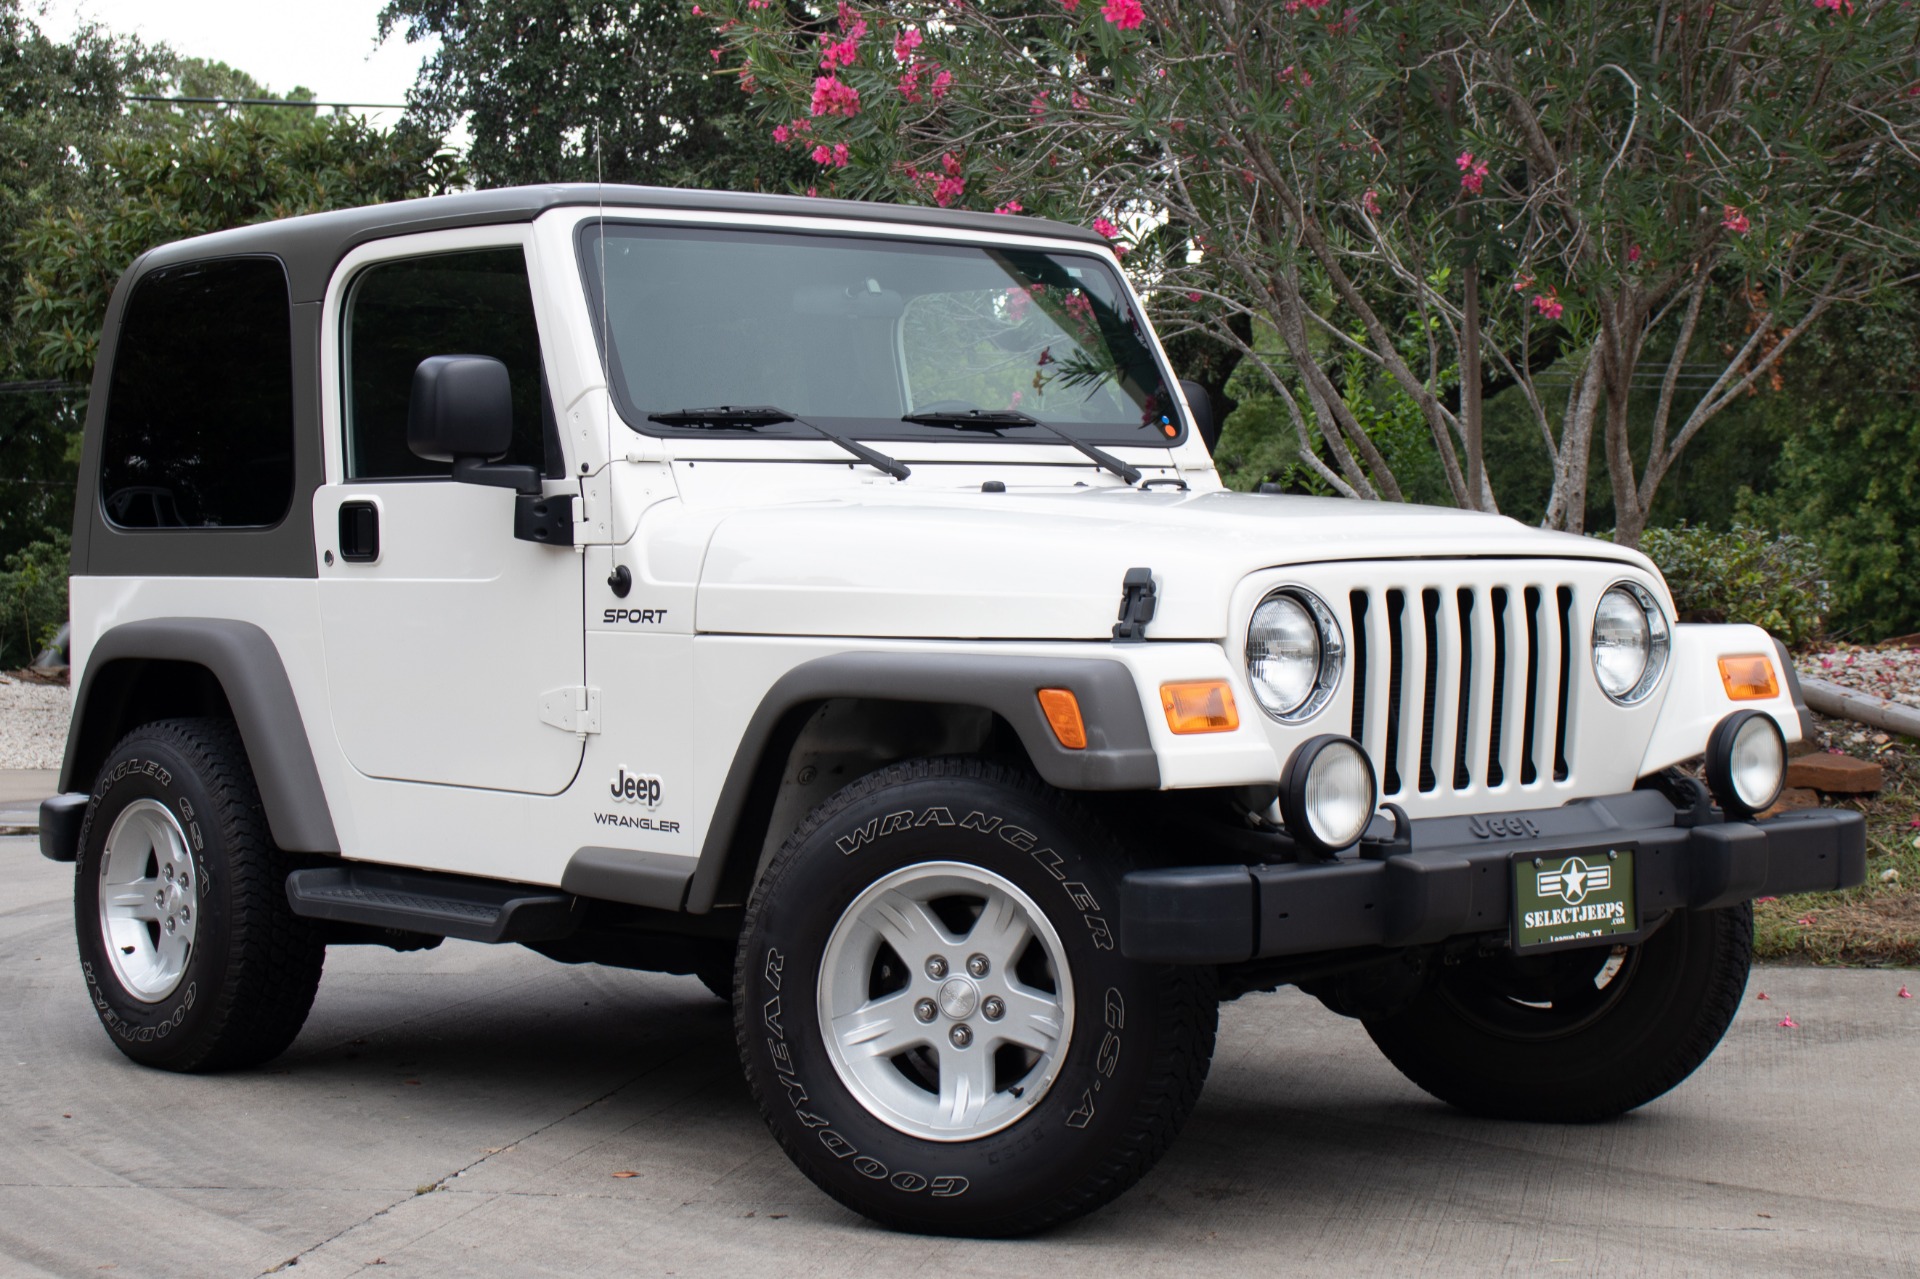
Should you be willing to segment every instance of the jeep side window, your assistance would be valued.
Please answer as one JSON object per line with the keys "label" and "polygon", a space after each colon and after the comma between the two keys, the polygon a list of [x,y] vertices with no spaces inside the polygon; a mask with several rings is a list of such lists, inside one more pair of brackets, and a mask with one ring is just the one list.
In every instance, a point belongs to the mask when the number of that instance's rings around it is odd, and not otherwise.
{"label": "jeep side window", "polygon": [[284,268],[275,257],[245,257],[184,264],[153,270],[135,285],[124,314],[108,391],[99,490],[105,515],[116,526],[136,529],[221,527],[254,528],[276,525],[289,511],[294,488],[293,353],[289,291]]}
{"label": "jeep side window", "polygon": [[352,479],[449,476],[452,465],[423,460],[408,449],[406,427],[414,371],[422,360],[434,355],[485,355],[500,359],[509,370],[514,406],[514,439],[504,462],[532,465],[553,477],[562,463],[543,375],[530,287],[523,251],[514,247],[441,254],[374,264],[357,277],[350,294],[343,338],[346,420],[346,477]]}

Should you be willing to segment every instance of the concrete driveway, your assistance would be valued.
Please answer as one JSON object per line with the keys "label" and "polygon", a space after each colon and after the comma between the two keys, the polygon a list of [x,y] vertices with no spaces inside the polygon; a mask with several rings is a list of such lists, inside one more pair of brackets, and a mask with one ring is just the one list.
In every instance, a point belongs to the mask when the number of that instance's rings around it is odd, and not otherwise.
{"label": "concrete driveway", "polygon": [[727,1014],[693,979],[564,967],[520,949],[449,943],[430,953],[334,950],[308,1027],[286,1057],[259,1072],[201,1079],[140,1070],[115,1052],[84,1000],[71,940],[70,869],[40,860],[29,838],[0,839],[0,1064],[0,1274],[89,1276],[488,1275],[962,1276],[1660,1274],[1920,1274],[1920,1000],[1896,997],[1918,974],[1767,969],[1756,974],[1741,1015],[1715,1058],[1674,1094],[1614,1124],[1564,1129],[1468,1120],[1427,1099],[1383,1062],[1359,1028],[1292,991],[1229,1004],[1207,1094],[1174,1150],[1145,1182],[1109,1209],[1036,1241],[981,1243],[891,1235],[819,1195],[774,1148],[738,1078]]}

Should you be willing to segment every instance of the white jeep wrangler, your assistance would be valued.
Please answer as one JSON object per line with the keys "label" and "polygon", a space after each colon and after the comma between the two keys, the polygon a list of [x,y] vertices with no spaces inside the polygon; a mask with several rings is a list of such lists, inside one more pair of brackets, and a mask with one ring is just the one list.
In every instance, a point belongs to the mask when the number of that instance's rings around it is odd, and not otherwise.
{"label": "white jeep wrangler", "polygon": [[[1800,728],[1791,666],[1757,628],[1679,625],[1659,573],[1638,553],[1467,512],[1225,492],[1209,461],[1210,406],[1175,381],[1137,297],[1099,236],[1040,220],[791,198],[562,185],[478,193],[254,225],[145,254],[113,293],[85,430],[71,572],[75,705],[59,795],[42,807],[42,851],[75,864],[78,947],[91,1001],[117,1048],[172,1071],[253,1066],[284,1050],[302,1027],[330,944],[521,943],[555,959],[693,974],[733,1003],[744,1070],[774,1135],[807,1177],[880,1223],[959,1235],[1024,1233],[1098,1208],[1146,1172],[1196,1103],[1222,998],[1294,983],[1352,1017],[1419,1087],[1474,1113],[1573,1122],[1618,1114],[1668,1091],[1709,1055],[1735,1011],[1750,961],[1752,896],[1859,883],[1865,834],[1856,814],[1807,810],[1765,820]],[[1672,767],[1705,752],[1705,785]]]}

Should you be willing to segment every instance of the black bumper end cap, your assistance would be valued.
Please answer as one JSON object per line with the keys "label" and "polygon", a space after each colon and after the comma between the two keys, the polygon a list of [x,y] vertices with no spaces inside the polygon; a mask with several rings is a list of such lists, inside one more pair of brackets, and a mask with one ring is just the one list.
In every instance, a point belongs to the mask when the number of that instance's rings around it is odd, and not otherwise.
{"label": "black bumper end cap", "polygon": [[52,861],[70,863],[76,861],[81,830],[91,798],[89,794],[76,792],[57,795],[43,800],[39,807],[39,848],[43,856]]}
{"label": "black bumper end cap", "polygon": [[1121,951],[1128,959],[1152,963],[1232,963],[1252,958],[1256,947],[1257,894],[1252,876],[1244,865],[1139,870],[1126,875],[1121,886]]}

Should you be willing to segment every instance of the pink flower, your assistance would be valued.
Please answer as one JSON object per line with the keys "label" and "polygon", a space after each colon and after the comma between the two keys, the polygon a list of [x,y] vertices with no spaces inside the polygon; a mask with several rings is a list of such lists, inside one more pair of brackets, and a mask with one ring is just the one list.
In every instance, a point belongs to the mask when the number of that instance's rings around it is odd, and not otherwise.
{"label": "pink flower", "polygon": [[1790,1014],[1781,1020],[1778,1025],[1783,1028],[1799,1028],[1799,1023],[1795,1022]]}
{"label": "pink flower", "polygon": [[1759,1000],[1770,1000],[1770,996],[1764,991],[1762,991],[1757,994],[1756,998]]}
{"label": "pink flower", "polygon": [[702,10],[700,6],[696,4],[691,9],[692,16],[702,16]]}
{"label": "pink flower", "polygon": [[1778,898],[1773,896],[1763,896],[1755,899],[1756,903],[1768,903],[1778,901]]}
{"label": "pink flower", "polygon": [[1044,114],[1050,94],[1045,90],[1030,99],[1029,114],[1033,116],[1040,116]]}
{"label": "pink flower", "polygon": [[1076,110],[1086,110],[1090,104],[1090,99],[1084,94],[1076,90],[1071,94],[1070,101],[1071,107]]}
{"label": "pink flower", "polygon": [[934,78],[930,86],[931,95],[936,101],[942,98],[948,91],[952,82],[952,76],[949,70],[941,69]]}
{"label": "pink flower", "polygon": [[1750,231],[1750,221],[1742,209],[1737,206],[1725,205],[1723,209],[1723,220],[1721,224],[1724,228],[1736,234],[1744,235]]}
{"label": "pink flower", "polygon": [[857,60],[858,43],[856,38],[850,38],[837,42],[826,36],[822,36],[820,42],[823,52],[820,67],[830,72],[840,67],[852,65]]}
{"label": "pink flower", "polygon": [[1079,0],[1062,0],[1062,4],[1065,10],[1069,12],[1073,12],[1077,10]]}
{"label": "pink flower", "polygon": [[1909,999],[1914,998],[1906,986],[1902,985],[1898,993],[1898,998],[1905,999]]}
{"label": "pink flower", "polygon": [[893,46],[894,54],[898,61],[907,62],[922,43],[923,39],[922,33],[917,29],[905,29],[896,36]]}
{"label": "pink flower", "polygon": [[815,116],[834,115],[857,116],[860,110],[859,94],[857,89],[830,75],[815,78],[810,112]]}
{"label": "pink flower", "polygon": [[1140,27],[1145,19],[1140,0],[1107,0],[1102,9],[1103,18],[1119,30],[1130,30]]}
{"label": "pink flower", "polygon": [[1855,9],[1851,0],[1814,0],[1814,8],[1829,11],[1837,15],[1844,11],[1847,15],[1851,15]]}
{"label": "pink flower", "polygon": [[1804,927],[1809,927],[1814,925],[1816,920],[1814,915],[1810,914],[1798,918],[1795,922],[1797,926]]}
{"label": "pink flower", "polygon": [[748,0],[748,8],[751,10],[761,10],[765,9],[769,6],[770,0]]}
{"label": "pink flower", "polygon": [[1067,313],[1083,323],[1093,320],[1093,310],[1090,302],[1084,294],[1077,291],[1065,299],[1064,308]]}
{"label": "pink flower", "polygon": [[772,136],[777,143],[784,145],[790,140],[791,132],[786,125],[775,126],[772,132]]}
{"label": "pink flower", "polygon": [[951,153],[943,153],[942,160],[944,175],[935,183],[934,196],[936,204],[941,207],[947,207],[957,198],[964,194],[966,185],[961,162]]}
{"label": "pink flower", "polygon": [[710,58],[716,63],[720,61],[723,52],[723,48],[714,48],[709,50]]}
{"label": "pink flower", "polygon": [[1563,314],[1565,308],[1550,291],[1545,294],[1536,294],[1531,301],[1536,310],[1547,320],[1559,320]]}
{"label": "pink flower", "polygon": [[1456,164],[1462,175],[1460,180],[1461,188],[1465,192],[1476,195],[1481,193],[1484,180],[1489,170],[1486,164],[1477,162],[1473,153],[1469,150],[1461,153],[1456,160]]}
{"label": "pink flower", "polygon": [[1023,212],[1023,206],[1017,201],[1009,201],[998,206],[993,210],[997,214],[1017,214]]}
{"label": "pink flower", "polygon": [[1097,217],[1093,220],[1092,228],[1096,233],[1110,240],[1118,237],[1120,233],[1118,227],[1103,217]]}
{"label": "pink flower", "polygon": [[1186,296],[1187,300],[1191,302],[1197,303],[1202,300],[1202,294],[1197,291],[1187,291]]}
{"label": "pink flower", "polygon": [[1369,188],[1362,196],[1362,206],[1369,215],[1376,217],[1381,216],[1381,210],[1377,197],[1377,192]]}
{"label": "pink flower", "polygon": [[1021,323],[1030,304],[1030,296],[1026,291],[1016,286],[1010,286],[1004,290],[1008,318],[1013,323]]}
{"label": "pink flower", "polygon": [[836,143],[830,148],[825,144],[818,144],[811,153],[811,158],[818,164],[844,168],[850,163],[850,152],[846,143]]}
{"label": "pink flower", "polygon": [[1637,263],[1641,260],[1642,254],[1642,250],[1639,245],[1635,244],[1629,247],[1627,255],[1627,261],[1631,264]]}
{"label": "pink flower", "polygon": [[897,83],[898,91],[906,101],[914,103],[922,102],[919,79],[923,68],[921,63],[915,61],[909,63]]}

